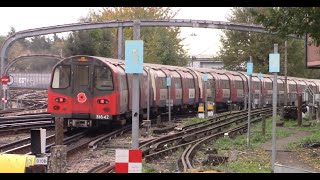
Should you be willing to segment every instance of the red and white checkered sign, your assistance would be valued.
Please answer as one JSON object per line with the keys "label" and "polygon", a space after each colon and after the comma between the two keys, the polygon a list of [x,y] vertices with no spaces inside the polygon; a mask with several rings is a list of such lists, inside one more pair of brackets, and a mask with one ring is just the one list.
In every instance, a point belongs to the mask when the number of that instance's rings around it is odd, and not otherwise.
{"label": "red and white checkered sign", "polygon": [[141,173],[142,171],[142,150],[135,150],[121,149],[117,149],[116,151],[115,170],[116,173]]}

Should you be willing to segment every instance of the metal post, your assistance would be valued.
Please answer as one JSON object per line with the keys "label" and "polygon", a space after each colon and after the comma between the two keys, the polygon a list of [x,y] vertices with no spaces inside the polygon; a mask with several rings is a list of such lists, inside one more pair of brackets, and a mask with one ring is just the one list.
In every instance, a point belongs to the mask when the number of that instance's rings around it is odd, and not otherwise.
{"label": "metal post", "polygon": [[265,134],[266,120],[265,118],[266,118],[265,114],[261,114],[262,118],[262,131],[263,137]]}
{"label": "metal post", "polygon": [[302,122],[302,95],[300,94],[298,94],[297,98],[298,96],[298,110],[297,108],[298,114],[298,126],[301,126]]}
{"label": "metal post", "polygon": [[167,86],[168,88],[168,98],[169,100],[168,101],[169,113],[168,117],[169,115],[169,123],[171,123],[171,91],[170,93],[171,89],[171,86]]}
{"label": "metal post", "polygon": [[287,39],[285,42],[285,60],[284,67],[285,81],[284,96],[284,104],[286,107],[287,103],[287,98],[288,94],[287,89]]}
{"label": "metal post", "polygon": [[121,26],[119,27],[118,28],[118,59],[122,59],[122,45],[123,41],[122,43],[123,39],[123,27]]}
{"label": "metal post", "polygon": [[[249,77],[249,81],[248,84],[249,88],[249,92],[248,107],[248,121],[247,136],[247,146],[250,147],[250,129],[251,113],[251,88],[252,76],[250,73]],[[248,62],[252,63],[252,56],[250,56],[250,61]]]}
{"label": "metal post", "polygon": [[259,84],[260,89],[259,94],[259,108],[262,108],[262,101],[261,103],[262,97],[261,99],[262,93],[262,79],[260,79]]}
{"label": "metal post", "polygon": [[245,94],[244,106],[244,110],[248,109],[247,108],[247,103],[248,99],[247,98],[247,94]]}
{"label": "metal post", "polygon": [[64,134],[63,132],[64,118],[62,117],[56,117],[55,120],[55,145],[63,145]]}
{"label": "metal post", "polygon": [[[273,89],[273,111],[272,132],[272,172],[274,172],[275,161],[276,159],[276,123],[277,105],[277,74],[278,73],[274,72]],[[274,53],[278,53],[278,44],[274,44]]]}
{"label": "metal post", "polygon": [[3,99],[4,97],[3,106],[3,110],[6,110],[6,101],[5,103],[6,97],[6,91],[7,90],[3,89]]}
{"label": "metal post", "polygon": [[[132,149],[139,149],[139,74],[135,73],[133,74],[132,93]],[[140,21],[138,20],[134,20],[133,33],[133,40],[139,40],[140,38]]]}
{"label": "metal post", "polygon": [[320,103],[316,102],[316,121],[318,124],[319,120],[319,104]]}
{"label": "metal post", "polygon": [[147,120],[150,120],[150,68],[148,68],[148,72],[147,77],[148,75],[147,80]]}
{"label": "metal post", "polygon": [[205,116],[206,119],[208,114],[207,107],[208,107],[207,104],[207,81],[204,81],[204,101],[205,105],[204,106],[205,112],[204,116]]}

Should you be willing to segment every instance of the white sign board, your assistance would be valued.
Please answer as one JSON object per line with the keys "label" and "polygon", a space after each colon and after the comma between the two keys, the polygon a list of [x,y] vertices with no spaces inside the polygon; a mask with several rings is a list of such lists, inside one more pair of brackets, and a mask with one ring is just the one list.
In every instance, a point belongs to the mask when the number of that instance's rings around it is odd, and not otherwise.
{"label": "white sign board", "polygon": [[47,165],[48,163],[48,157],[36,157],[36,165]]}
{"label": "white sign board", "polygon": [[273,53],[269,54],[269,72],[271,73],[275,73],[280,72],[280,54],[276,53],[274,53],[276,54]]}

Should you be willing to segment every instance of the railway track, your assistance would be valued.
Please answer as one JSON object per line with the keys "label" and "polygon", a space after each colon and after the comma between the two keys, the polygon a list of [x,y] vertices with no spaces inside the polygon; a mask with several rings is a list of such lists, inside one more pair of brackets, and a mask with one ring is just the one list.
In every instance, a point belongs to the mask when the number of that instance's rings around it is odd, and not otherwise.
{"label": "railway track", "polygon": [[[211,141],[220,137],[224,136],[225,132],[229,134],[227,135],[231,137],[242,133],[246,130],[247,126],[247,122],[242,124],[235,127],[218,133],[205,137],[202,138],[192,142],[193,143],[188,144],[188,147],[184,150],[182,154],[178,160],[178,167],[181,172],[186,172],[190,169],[194,169],[196,167],[194,167],[192,162],[197,150],[201,147],[201,145],[205,144]],[[258,121],[262,118],[260,117],[256,118],[253,118],[251,122],[253,123]],[[271,113],[270,113],[266,115],[269,115],[270,117]]]}
{"label": "railway track", "polygon": [[47,128],[54,127],[54,121],[51,116],[50,114],[34,114],[34,115],[14,116],[0,117],[0,134],[16,133],[17,132],[28,130],[35,128]]}
{"label": "railway track", "polygon": [[[21,139],[21,140],[6,144],[0,146],[0,152],[4,153],[17,154],[30,154],[31,148],[31,138],[29,137],[27,138]],[[83,132],[78,132],[74,135],[71,135],[71,136],[64,139],[64,143],[71,143],[69,142],[74,140],[74,139],[83,137],[85,131],[81,131]],[[46,137],[46,144],[48,144],[46,147],[46,151],[48,151],[54,144],[55,139],[55,135],[53,134]],[[66,131],[65,133],[67,133]]]}
{"label": "railway track", "polygon": [[[146,162],[150,162],[157,159],[170,154],[175,151],[179,149],[185,149],[182,154],[177,163],[179,168],[183,173],[190,169],[194,168],[192,163],[192,159],[194,156],[196,151],[201,145],[218,138],[223,136],[227,132],[230,136],[234,136],[246,132],[247,126],[247,111],[243,110],[245,111],[240,111],[220,114],[214,117],[202,122],[186,126],[180,129],[179,128],[180,132],[151,140],[142,144],[138,147],[143,151],[143,156]],[[266,116],[270,116],[272,113],[272,108],[265,108],[263,109],[256,109],[252,111],[251,118],[252,123],[256,122],[261,120],[261,114],[266,114]],[[96,168],[96,171],[93,168],[90,172],[112,172],[115,164],[107,163]]]}

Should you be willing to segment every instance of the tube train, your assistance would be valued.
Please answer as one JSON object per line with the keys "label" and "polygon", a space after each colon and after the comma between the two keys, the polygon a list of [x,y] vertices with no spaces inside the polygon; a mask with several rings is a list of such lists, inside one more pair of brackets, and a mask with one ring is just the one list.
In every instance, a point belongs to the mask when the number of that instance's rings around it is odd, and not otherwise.
{"label": "tube train", "polygon": [[[122,60],[100,57],[79,55],[66,58],[60,61],[53,69],[50,84],[48,91],[48,111],[54,117],[63,117],[68,127],[79,127],[97,126],[106,124],[117,121],[122,123],[131,118],[132,102],[132,74],[126,74],[124,61]],[[150,115],[158,115],[167,111],[168,91],[166,84],[166,77],[171,77],[171,81],[170,92],[173,105],[172,112],[181,113],[197,110],[199,103],[203,103],[206,94],[207,101],[215,103],[215,112],[224,111],[231,107],[239,109],[243,109],[247,105],[248,85],[248,77],[245,72],[240,72],[201,68],[191,68],[154,64],[144,63],[144,72],[139,76],[140,80],[139,86],[140,100],[140,119],[147,115],[147,91],[148,75],[150,75],[149,88]],[[284,77],[278,75],[277,85],[278,105],[284,105],[284,88],[287,88],[288,95],[287,102],[293,105],[296,104],[298,93],[304,94],[308,88],[314,93],[319,93],[320,89],[320,80],[305,79],[292,77],[288,77],[287,83],[287,87],[284,87]],[[272,106],[273,80],[273,76],[264,74],[261,80],[258,78],[258,74],[253,74],[251,86],[252,100],[251,104],[253,108]],[[202,78],[207,73],[207,82]],[[204,88],[206,82],[206,91]],[[304,100],[308,99],[307,95]]]}

